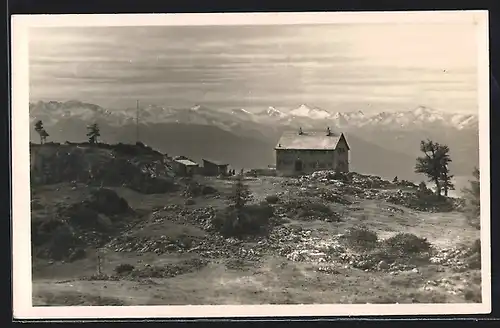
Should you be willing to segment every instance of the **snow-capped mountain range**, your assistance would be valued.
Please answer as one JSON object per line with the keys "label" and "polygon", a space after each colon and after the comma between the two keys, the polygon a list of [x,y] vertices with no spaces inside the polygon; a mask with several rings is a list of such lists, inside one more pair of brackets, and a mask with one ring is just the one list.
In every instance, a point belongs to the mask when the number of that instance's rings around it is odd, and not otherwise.
{"label": "snow-capped mountain range", "polygon": [[[459,114],[445,113],[441,111],[423,106],[419,106],[411,110],[395,112],[383,112],[372,114],[366,114],[362,111],[344,112],[332,112],[319,108],[303,104],[298,107],[286,110],[280,110],[272,106],[259,112],[253,113],[242,108],[224,111],[214,109],[201,105],[196,105],[190,108],[171,108],[154,105],[147,105],[139,109],[139,119],[142,124],[153,123],[186,123],[208,125],[215,125],[226,129],[230,129],[244,123],[250,124],[287,125],[322,126],[327,125],[339,128],[378,127],[386,129],[404,129],[413,127],[440,126],[461,130],[478,127],[478,116],[471,114]],[[31,120],[40,119],[47,125],[51,125],[66,119],[77,119],[87,122],[103,122],[116,126],[136,122],[137,109],[113,110],[103,108],[97,105],[76,101],[58,102],[54,101],[46,102],[39,101],[35,103],[30,103],[30,114]]]}

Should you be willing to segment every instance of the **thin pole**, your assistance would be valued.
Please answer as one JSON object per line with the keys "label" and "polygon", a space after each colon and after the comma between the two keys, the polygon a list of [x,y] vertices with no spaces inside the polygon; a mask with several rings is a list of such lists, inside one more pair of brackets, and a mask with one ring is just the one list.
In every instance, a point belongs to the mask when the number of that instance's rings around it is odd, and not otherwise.
{"label": "thin pole", "polygon": [[137,104],[136,121],[136,142],[139,142],[139,100],[137,100]]}

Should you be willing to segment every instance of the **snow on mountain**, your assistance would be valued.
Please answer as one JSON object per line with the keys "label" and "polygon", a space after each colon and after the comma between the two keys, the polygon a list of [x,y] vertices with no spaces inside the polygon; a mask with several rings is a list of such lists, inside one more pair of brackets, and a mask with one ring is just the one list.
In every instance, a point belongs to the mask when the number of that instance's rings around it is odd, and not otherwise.
{"label": "snow on mountain", "polygon": [[238,109],[234,109],[230,112],[233,114],[238,115],[253,115],[252,113],[242,108]]}
{"label": "snow on mountain", "polygon": [[[148,105],[139,109],[140,123],[147,124],[175,122],[191,124],[216,125],[224,129],[236,129],[241,126],[250,123],[259,125],[278,126],[286,125],[291,126],[299,125],[305,128],[327,124],[334,127],[347,129],[351,128],[366,127],[390,129],[403,129],[415,127],[422,128],[429,126],[460,129],[477,128],[478,116],[470,114],[448,114],[422,105],[410,110],[395,112],[383,112],[371,114],[366,114],[361,111],[331,113],[325,110],[304,104],[287,112],[280,111],[274,107],[270,107],[260,112],[254,114],[242,108],[225,111],[213,109],[200,105],[196,105],[190,108],[170,108],[154,105]],[[59,121],[70,119],[86,122],[103,122],[115,126],[135,123],[138,108],[129,108],[122,110],[108,110],[97,105],[76,101],[58,102],[54,101],[46,102],[40,102],[30,103],[30,117],[32,122],[40,118],[47,125],[55,124]]]}
{"label": "snow on mountain", "polygon": [[291,110],[288,114],[292,116],[301,117],[307,117],[311,119],[325,119],[331,116],[331,113],[325,110],[315,107],[317,108],[311,108],[304,104],[303,104],[298,107],[298,108]]}
{"label": "snow on mountain", "polygon": [[46,102],[41,101],[34,103],[30,103],[29,110],[30,121],[41,120],[46,124],[54,124],[63,119],[76,119],[87,122],[103,120],[111,122],[116,121],[121,121],[123,117],[122,113],[110,111],[94,104],[86,103],[74,100],[63,102],[52,101]]}
{"label": "snow on mountain", "polygon": [[266,110],[264,110],[258,113],[257,112],[257,116],[264,116],[276,118],[283,118],[287,117],[287,114],[284,113],[272,106],[271,106]]}

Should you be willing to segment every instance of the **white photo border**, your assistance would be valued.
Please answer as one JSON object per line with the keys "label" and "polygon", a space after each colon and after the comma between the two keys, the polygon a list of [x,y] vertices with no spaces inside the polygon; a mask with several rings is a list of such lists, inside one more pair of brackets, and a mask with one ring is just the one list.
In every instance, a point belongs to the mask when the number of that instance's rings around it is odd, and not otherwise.
{"label": "white photo border", "polygon": [[[488,11],[413,11],[409,12],[333,12],[311,13],[229,13],[207,14],[103,14],[81,15],[13,15],[11,19],[12,97],[12,198],[13,284],[13,314],[16,319],[73,319],[166,318],[205,318],[335,316],[480,314],[491,313],[491,261],[490,238],[490,205],[489,84]],[[332,304],[297,305],[229,305],[143,306],[65,306],[33,307],[31,266],[29,152],[29,62],[28,53],[29,27],[114,26],[255,25],[324,24],[395,23],[405,24],[438,23],[448,24],[458,22],[473,22],[477,25],[478,59],[479,120],[481,201],[481,225],[482,303],[472,304]]]}

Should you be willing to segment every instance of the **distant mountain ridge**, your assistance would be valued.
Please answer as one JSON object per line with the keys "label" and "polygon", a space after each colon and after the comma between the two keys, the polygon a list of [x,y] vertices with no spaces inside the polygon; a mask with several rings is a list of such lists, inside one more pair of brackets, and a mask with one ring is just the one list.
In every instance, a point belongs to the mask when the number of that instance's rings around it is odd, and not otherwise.
{"label": "distant mountain ridge", "polygon": [[[190,108],[172,108],[150,105],[139,108],[139,139],[151,146],[164,152],[200,159],[205,156],[225,161],[239,168],[264,167],[274,163],[274,148],[282,132],[291,128],[329,128],[345,133],[351,146],[351,169],[390,178],[394,175],[408,179],[423,179],[413,172],[415,157],[419,155],[419,142],[428,138],[450,146],[453,160],[451,167],[454,175],[468,175],[479,162],[478,155],[479,143],[477,115],[449,114],[422,106],[409,111],[380,113],[368,115],[361,111],[328,114],[325,110],[305,105],[286,111],[271,107],[256,113],[252,113],[242,108],[236,108],[225,112],[197,104]],[[101,126],[102,141],[110,143],[122,142],[127,143],[136,141],[136,107],[118,111],[103,108],[97,105],[76,101],[60,102],[52,101],[30,103],[30,118],[32,127],[35,120],[41,119],[50,134],[49,140],[61,142],[68,141],[78,142],[86,139],[86,125],[96,122]],[[39,143],[39,136],[31,129],[31,140]]]}
{"label": "distant mountain ridge", "polygon": [[[419,106],[412,110],[405,111],[365,114],[362,110],[350,112],[338,112],[332,113],[327,110],[302,104],[298,107],[287,111],[272,107],[254,114],[242,108],[234,109],[228,112],[214,109],[201,105],[196,105],[190,108],[173,108],[151,105],[139,109],[140,122],[147,123],[179,122],[188,123],[217,125],[226,129],[243,122],[257,122],[261,124],[299,124],[303,123],[307,126],[324,125],[329,125],[340,128],[379,127],[398,129],[412,127],[439,126],[458,129],[477,129],[479,115],[454,113],[446,113],[424,106]],[[98,121],[107,120],[109,124],[118,125],[135,121],[137,113],[136,108],[130,108],[123,110],[113,110],[105,109],[97,105],[77,101],[57,102],[53,101],[47,102],[40,101],[35,103],[30,103],[30,115],[33,119],[37,118],[52,123],[61,119],[72,117],[84,120],[93,120]]]}

